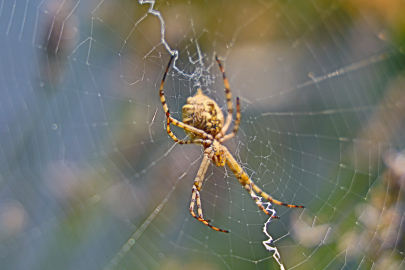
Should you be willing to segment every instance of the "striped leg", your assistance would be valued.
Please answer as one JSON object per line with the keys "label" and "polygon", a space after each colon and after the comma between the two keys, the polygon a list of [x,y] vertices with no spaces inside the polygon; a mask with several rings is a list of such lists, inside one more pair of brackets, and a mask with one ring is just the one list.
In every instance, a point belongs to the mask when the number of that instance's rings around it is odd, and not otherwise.
{"label": "striped leg", "polygon": [[217,56],[215,57],[218,64],[221,72],[223,76],[224,85],[225,89],[226,98],[227,102],[228,113],[225,124],[222,129],[222,130],[216,137],[217,139],[223,136],[224,136],[232,121],[233,105],[231,99],[231,93],[230,86],[225,74],[225,71],[220,61]]}
{"label": "striped leg", "polygon": [[[189,210],[192,216],[206,225],[213,229],[217,231],[224,232],[228,233],[230,231],[220,229],[209,224],[210,221],[203,218],[203,216],[201,200],[199,191],[201,190],[204,177],[209,165],[210,165],[210,160],[212,157],[212,153],[210,148],[209,148],[204,152],[204,157],[197,174],[192,190],[192,196]],[[194,211],[195,205],[197,202],[197,206],[198,218],[196,215]]]}
{"label": "striped leg", "polygon": [[183,129],[191,132],[195,135],[197,135],[203,139],[206,139],[213,140],[213,136],[207,133],[202,130],[198,129],[194,127],[184,123],[170,116],[169,109],[166,113],[167,118],[170,123],[175,125]]}
{"label": "striped leg", "polygon": [[261,210],[272,218],[279,219],[279,217],[274,215],[273,216],[274,212],[272,213],[267,210],[264,206],[263,203],[260,198],[256,195],[252,189],[252,187],[248,184],[247,183],[244,187],[249,193],[250,194],[252,198]]}
{"label": "striped leg", "polygon": [[167,132],[169,135],[176,143],[181,144],[200,144],[207,145],[208,142],[203,140],[204,139],[186,140],[179,140],[174,134],[171,130],[170,125],[170,121],[168,117],[167,122]]}
{"label": "striped leg", "polygon": [[239,124],[241,119],[240,106],[239,96],[238,98],[237,96],[237,101],[236,105],[237,111],[234,128],[232,133],[226,135],[218,141],[221,143],[235,136],[239,128]]}
{"label": "striped leg", "polygon": [[231,154],[227,150],[226,155],[226,161],[229,167],[233,172],[238,179],[241,184],[246,188],[246,184],[247,185],[253,189],[257,194],[265,199],[270,202],[275,204],[280,205],[286,206],[292,208],[304,208],[304,206],[295,205],[284,203],[275,199],[271,196],[258,187],[249,177],[243,170]]}
{"label": "striped leg", "polygon": [[214,138],[209,134],[205,132],[192,126],[183,123],[183,122],[179,121],[171,116],[167,105],[163,88],[166,77],[172,61],[174,57],[175,56],[172,56],[166,69],[162,80],[159,93],[161,102],[164,110],[169,122],[181,128],[191,132],[194,134],[199,136],[204,139],[208,139],[212,140]]}
{"label": "striped leg", "polygon": [[280,205],[286,206],[290,208],[305,208],[304,206],[296,205],[295,205],[284,203],[275,199],[271,196],[265,192],[261,189],[255,184],[250,180],[252,184],[253,190],[257,192],[258,195],[266,199],[267,201]]}

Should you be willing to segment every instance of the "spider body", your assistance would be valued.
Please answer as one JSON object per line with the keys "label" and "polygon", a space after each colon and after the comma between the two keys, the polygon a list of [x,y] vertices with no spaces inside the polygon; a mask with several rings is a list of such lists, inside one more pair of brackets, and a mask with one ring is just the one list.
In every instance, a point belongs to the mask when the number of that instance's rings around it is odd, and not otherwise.
{"label": "spider body", "polygon": [[213,152],[212,162],[217,166],[222,167],[220,166],[225,166],[226,162],[226,154],[227,150],[225,146],[221,145],[215,138],[211,145],[207,148],[209,152]]}
{"label": "spider body", "polygon": [[[187,99],[187,104],[183,106],[182,110],[183,122],[184,123],[197,128],[206,132],[214,137],[221,131],[224,123],[224,117],[222,112],[216,102],[211,99],[207,96],[203,94],[201,89],[198,89],[196,95]],[[199,136],[196,136],[192,133],[186,130],[185,130],[187,135],[189,135],[191,139],[195,139]]]}
{"label": "spider body", "polygon": [[[249,193],[260,209],[268,215],[274,218],[279,218],[268,212],[258,196],[264,197],[267,201],[293,208],[304,208],[303,206],[287,204],[274,199],[255,184],[245,172],[228,150],[222,143],[227,140],[235,136],[239,126],[241,116],[239,98],[237,97],[236,107],[237,111],[233,132],[225,134],[232,121],[233,107],[231,99],[231,93],[228,81],[221,63],[217,57],[216,59],[223,76],[228,111],[226,120],[221,110],[215,101],[203,94],[200,88],[194,96],[187,99],[187,103],[182,107],[182,122],[172,117],[168,108],[163,90],[164,82],[174,56],[172,56],[167,67],[162,80],[159,93],[162,105],[167,117],[167,131],[170,137],[178,144],[201,144],[204,148],[204,156],[192,188],[191,204],[189,210],[192,216],[206,225],[217,231],[226,232],[230,231],[220,229],[211,225],[209,220],[204,219],[202,209],[200,193],[204,179],[205,174],[211,162],[218,166],[225,166],[226,163],[242,185]],[[171,132],[170,123],[184,129],[190,140],[180,140]],[[198,217],[195,213],[195,207],[196,203]]]}

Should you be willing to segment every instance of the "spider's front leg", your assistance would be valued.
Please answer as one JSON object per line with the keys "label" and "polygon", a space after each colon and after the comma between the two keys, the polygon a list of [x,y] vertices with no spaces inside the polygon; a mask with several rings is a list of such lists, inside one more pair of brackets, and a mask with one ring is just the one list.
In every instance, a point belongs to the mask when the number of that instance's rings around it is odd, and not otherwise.
{"label": "spider's front leg", "polygon": [[[244,187],[249,193],[250,194],[252,198],[261,210],[272,218],[279,219],[279,217],[274,215],[274,213],[270,213],[264,206],[262,201],[261,200],[255,193],[252,189],[252,185],[250,184],[245,184]],[[273,209],[272,211],[274,211]]]}
{"label": "spider's front leg", "polygon": [[[189,210],[192,216],[206,225],[215,230],[228,233],[230,231],[220,229],[209,224],[210,221],[203,218],[201,199],[199,191],[201,190],[204,177],[209,165],[213,155],[212,148],[210,147],[204,151],[204,157],[197,174],[192,190],[192,196]],[[194,211],[194,207],[197,202],[197,206],[198,218],[196,215]]]}
{"label": "spider's front leg", "polygon": [[237,162],[234,157],[230,154],[228,150],[226,150],[226,162],[244,188],[248,191],[259,207],[261,209],[268,215],[274,218],[279,218],[273,215],[268,211],[264,208],[263,204],[257,196],[256,193],[268,201],[275,204],[280,205],[286,206],[292,208],[304,208],[304,206],[288,204],[275,199],[271,196],[265,192],[254,183]]}

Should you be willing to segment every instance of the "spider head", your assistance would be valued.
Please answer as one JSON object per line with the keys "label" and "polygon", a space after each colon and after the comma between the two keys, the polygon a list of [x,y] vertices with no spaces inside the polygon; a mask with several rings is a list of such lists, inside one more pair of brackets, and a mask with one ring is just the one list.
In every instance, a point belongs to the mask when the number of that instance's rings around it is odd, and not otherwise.
{"label": "spider head", "polygon": [[[221,131],[224,123],[224,117],[222,112],[216,102],[207,96],[203,94],[201,89],[198,89],[196,95],[187,99],[187,104],[183,106],[182,110],[183,118],[184,123],[205,131],[207,133],[212,135],[213,137]],[[190,135],[191,139],[195,139],[195,136],[186,131],[187,134]]]}
{"label": "spider head", "polygon": [[212,158],[212,162],[217,166],[225,166],[226,161],[226,157],[225,152],[226,154],[226,148],[220,144],[217,140],[214,140],[213,144],[211,146],[214,153],[213,157]]}

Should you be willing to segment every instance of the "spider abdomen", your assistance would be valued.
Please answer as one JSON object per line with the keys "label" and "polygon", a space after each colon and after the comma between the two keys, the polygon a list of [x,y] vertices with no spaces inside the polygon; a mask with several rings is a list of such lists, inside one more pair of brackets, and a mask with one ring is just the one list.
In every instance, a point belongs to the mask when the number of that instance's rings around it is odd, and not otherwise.
{"label": "spider abdomen", "polygon": [[[197,128],[203,130],[214,137],[221,131],[224,123],[224,117],[222,112],[216,102],[207,96],[203,94],[201,89],[198,89],[196,95],[187,99],[187,104],[183,106],[182,111],[183,123]],[[186,134],[189,135],[191,139],[195,139],[197,137],[189,131],[186,130]]]}

